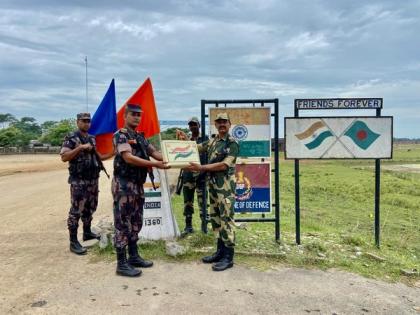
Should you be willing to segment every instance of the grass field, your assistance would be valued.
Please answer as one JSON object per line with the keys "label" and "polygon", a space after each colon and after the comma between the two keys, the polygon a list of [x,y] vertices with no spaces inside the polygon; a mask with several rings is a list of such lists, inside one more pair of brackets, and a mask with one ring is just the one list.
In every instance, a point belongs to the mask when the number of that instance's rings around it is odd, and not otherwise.
{"label": "grass field", "polygon": [[[280,180],[281,188],[281,242],[274,242],[274,223],[248,223],[237,229],[237,249],[236,262],[242,264],[261,269],[274,268],[279,265],[324,269],[335,268],[358,273],[365,276],[394,281],[402,281],[411,284],[420,279],[418,275],[403,275],[402,269],[420,270],[420,173],[384,170],[389,164],[420,164],[420,145],[397,146],[394,151],[394,159],[389,161],[382,160],[383,169],[381,175],[381,248],[377,249],[374,244],[374,161],[366,160],[351,161],[347,160],[302,161],[300,166],[301,184],[301,227],[302,245],[295,246],[294,173],[294,161],[286,161],[282,158],[280,162],[281,168]],[[200,250],[210,252],[214,243],[214,237],[197,232],[185,239],[181,239],[180,243],[188,247],[188,252],[176,260],[188,260],[201,258]],[[142,245],[147,257],[170,259],[165,254],[163,241],[151,244]],[[174,195],[173,207],[180,228],[184,228],[182,197]],[[198,232],[200,225],[198,215],[194,215],[194,227]]]}

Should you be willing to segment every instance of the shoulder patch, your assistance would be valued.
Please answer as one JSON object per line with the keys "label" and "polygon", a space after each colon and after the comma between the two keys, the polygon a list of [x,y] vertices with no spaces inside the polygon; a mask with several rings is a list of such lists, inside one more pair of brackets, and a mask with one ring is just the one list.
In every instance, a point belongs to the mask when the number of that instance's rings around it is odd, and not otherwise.
{"label": "shoulder patch", "polygon": [[67,134],[64,138],[66,140],[68,140],[77,136],[75,132],[71,132]]}
{"label": "shoulder patch", "polygon": [[239,144],[237,140],[233,137],[230,135],[229,136],[228,140],[231,142],[233,142]]}

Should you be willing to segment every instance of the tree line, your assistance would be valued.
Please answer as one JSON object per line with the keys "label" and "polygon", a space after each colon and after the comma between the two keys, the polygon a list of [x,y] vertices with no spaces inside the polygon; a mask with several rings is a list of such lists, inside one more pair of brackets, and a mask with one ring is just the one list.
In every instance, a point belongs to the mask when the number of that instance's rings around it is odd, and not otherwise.
{"label": "tree line", "polygon": [[9,113],[4,114],[0,113],[0,147],[21,146],[27,146],[31,140],[36,140],[42,143],[46,143],[55,146],[61,145],[65,135],[76,128],[76,123],[75,119],[65,119],[58,121],[46,121],[41,124],[38,123],[35,118],[26,116],[19,119]]}
{"label": "tree line", "polygon": [[[76,119],[63,119],[59,121],[46,121],[40,124],[32,117],[23,117],[19,119],[9,113],[4,114],[0,113],[0,147],[21,147],[29,145],[31,140],[36,140],[44,144],[48,144],[52,146],[61,146],[64,138],[69,132],[76,130]],[[176,128],[170,128],[161,133],[161,140],[171,139],[175,139]],[[154,143],[158,142],[158,137],[154,137],[150,140]],[[183,129],[184,131],[188,131],[188,129]]]}

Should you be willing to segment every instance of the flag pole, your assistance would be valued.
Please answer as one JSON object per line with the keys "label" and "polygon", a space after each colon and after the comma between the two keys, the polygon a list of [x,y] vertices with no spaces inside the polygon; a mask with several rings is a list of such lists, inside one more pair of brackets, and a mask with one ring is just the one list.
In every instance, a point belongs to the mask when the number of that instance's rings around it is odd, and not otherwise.
{"label": "flag pole", "polygon": [[85,69],[86,69],[85,73],[86,91],[86,112],[88,112],[88,63],[87,56],[85,56]]}

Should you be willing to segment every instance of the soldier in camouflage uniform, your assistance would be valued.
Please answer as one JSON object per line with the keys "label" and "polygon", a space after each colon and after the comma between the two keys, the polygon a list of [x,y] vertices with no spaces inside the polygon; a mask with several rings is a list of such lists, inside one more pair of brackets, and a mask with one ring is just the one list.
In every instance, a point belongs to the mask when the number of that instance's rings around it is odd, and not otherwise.
{"label": "soldier in camouflage uniform", "polygon": [[[181,236],[185,236],[190,233],[194,232],[192,225],[192,218],[194,211],[194,198],[195,190],[197,193],[197,200],[201,218],[203,221],[203,196],[206,192],[205,173],[196,172],[192,172],[184,170],[182,172],[183,191],[184,207],[184,213],[186,226]],[[191,132],[191,136],[188,140],[195,141],[199,144],[204,142],[208,140],[207,135],[205,138],[201,137],[199,131],[200,125],[199,121],[197,117],[193,117],[188,120],[188,125]],[[205,153],[200,153],[200,161],[202,165],[205,160]]]}
{"label": "soldier in camouflage uniform", "polygon": [[[125,110],[125,126],[114,134],[113,141],[116,151],[116,156],[114,160],[114,174],[112,182],[112,191],[114,202],[113,212],[114,216],[115,235],[114,242],[117,254],[117,263],[116,274],[131,277],[140,276],[142,271],[133,267],[151,267],[153,263],[144,259],[139,255],[137,245],[138,235],[141,230],[143,222],[143,207],[145,199],[143,185],[146,179],[149,168],[156,167],[162,169],[170,168],[162,161],[162,155],[146,140],[142,134],[135,131],[140,121],[141,113],[141,109],[139,105],[131,104],[127,104]],[[126,258],[126,248],[128,244],[129,259]],[[150,161],[150,155],[158,161]]]}
{"label": "soldier in camouflage uniform", "polygon": [[91,228],[92,215],[96,210],[98,202],[98,179],[101,168],[100,166],[101,160],[111,157],[113,153],[102,155],[96,151],[96,144],[95,137],[87,133],[90,127],[91,118],[89,113],[79,113],[77,116],[77,122],[78,130],[67,135],[63,143],[60,153],[63,162],[69,162],[69,179],[71,198],[71,206],[67,222],[70,236],[70,251],[79,255],[86,254],[86,250],[79,242],[77,236],[78,224],[80,217],[83,223],[83,241],[93,239],[97,239],[98,235],[92,233]]}
{"label": "soldier in camouflage uniform", "polygon": [[209,163],[205,165],[200,165],[196,163],[192,163],[187,169],[193,171],[203,171],[208,173],[209,178],[210,219],[214,233],[217,238],[217,250],[213,255],[205,257],[201,260],[205,263],[215,263],[211,268],[215,271],[222,271],[233,266],[233,261],[235,241],[234,222],[234,211],[236,180],[235,175],[235,167],[236,161],[239,151],[239,145],[233,137],[229,133],[229,129],[231,125],[230,120],[227,113],[220,113],[216,116],[215,123],[218,133],[215,137],[199,146],[200,152],[207,152]]}

